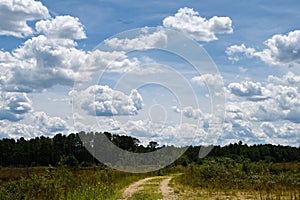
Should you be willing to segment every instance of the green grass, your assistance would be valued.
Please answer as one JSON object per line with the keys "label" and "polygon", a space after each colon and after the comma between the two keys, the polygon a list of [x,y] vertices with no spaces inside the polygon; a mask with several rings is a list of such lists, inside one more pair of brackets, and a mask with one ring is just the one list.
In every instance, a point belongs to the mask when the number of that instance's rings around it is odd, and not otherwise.
{"label": "green grass", "polygon": [[[29,200],[34,199],[39,200],[58,199],[69,200],[115,200],[122,195],[123,190],[132,183],[142,178],[163,175],[173,176],[170,186],[174,189],[175,196],[178,196],[178,200],[201,199],[300,199],[300,163],[265,163],[261,162],[257,163],[236,163],[226,159],[214,160],[207,159],[203,164],[191,164],[186,167],[178,166],[161,170],[157,172],[146,174],[131,174],[109,169],[91,168],[73,169],[62,167],[57,168],[49,167],[23,168],[0,168],[0,200],[20,199]],[[132,195],[130,200],[145,199],[151,200],[163,198],[159,189],[161,178],[156,178],[149,181],[143,185],[144,189]]]}
{"label": "green grass", "polygon": [[150,180],[146,182],[143,186],[143,190],[141,191],[139,191],[131,196],[129,199],[130,200],[155,200],[162,199],[162,195],[160,191],[159,190],[161,178],[157,178]]}
{"label": "green grass", "polygon": [[175,193],[182,197],[180,199],[207,199],[216,198],[223,199],[230,198],[261,199],[300,199],[300,163],[278,163],[274,164],[270,163],[234,163],[220,160],[218,161],[211,161],[207,162],[202,165],[189,165],[183,173],[183,174],[174,178],[172,182]]}
{"label": "green grass", "polygon": [[131,200],[155,200],[162,199],[162,195],[159,193],[154,193],[144,192],[140,192],[133,195],[133,196],[128,199]]}
{"label": "green grass", "polygon": [[[104,200],[113,199],[117,199],[117,197],[121,195],[122,189],[131,183],[150,175],[144,174],[130,174],[113,170],[100,170],[98,169],[95,171],[91,169],[85,170],[73,170],[61,167],[63,168],[53,168],[49,171],[45,167],[43,172],[39,171],[38,173],[33,172],[28,176],[13,177],[11,180],[2,180],[0,183],[0,200],[36,199],[65,199],[75,200],[94,199]],[[12,171],[16,170],[17,171],[21,169],[11,169]]]}

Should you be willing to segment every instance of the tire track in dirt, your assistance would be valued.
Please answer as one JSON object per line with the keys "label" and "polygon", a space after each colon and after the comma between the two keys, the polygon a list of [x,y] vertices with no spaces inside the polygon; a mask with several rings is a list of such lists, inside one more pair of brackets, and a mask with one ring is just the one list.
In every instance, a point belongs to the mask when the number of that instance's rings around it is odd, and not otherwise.
{"label": "tire track in dirt", "polygon": [[147,177],[149,178],[145,178],[133,183],[126,188],[123,193],[121,198],[118,200],[126,200],[130,197],[135,193],[141,190],[143,190],[143,186],[146,182],[155,178],[156,177]]}
{"label": "tire track in dirt", "polygon": [[169,186],[170,180],[171,182],[172,177],[167,177],[167,178],[162,180],[160,185],[160,189],[163,197],[163,200],[175,200],[177,199],[174,193],[174,189]]}
{"label": "tire track in dirt", "polygon": [[146,184],[148,183],[146,182],[153,180],[153,179],[157,179],[160,184],[159,190],[162,194],[162,199],[160,200],[175,200],[177,199],[175,195],[174,194],[174,189],[169,186],[170,180],[171,182],[172,177],[168,176],[166,177],[151,177],[145,178],[133,183],[126,188],[123,193],[121,198],[118,199],[121,200],[125,200],[129,199],[132,195],[141,191],[143,191],[145,183]]}

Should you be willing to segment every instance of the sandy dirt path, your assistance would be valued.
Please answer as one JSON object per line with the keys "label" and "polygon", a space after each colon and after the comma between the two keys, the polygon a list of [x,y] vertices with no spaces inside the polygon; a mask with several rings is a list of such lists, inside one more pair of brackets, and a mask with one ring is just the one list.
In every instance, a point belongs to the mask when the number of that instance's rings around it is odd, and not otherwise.
{"label": "sandy dirt path", "polygon": [[160,185],[160,189],[163,197],[163,200],[173,200],[177,199],[174,193],[174,189],[169,186],[170,180],[171,182],[172,177],[167,177],[167,178],[162,180]]}
{"label": "sandy dirt path", "polygon": [[169,187],[169,184],[172,178],[173,177],[167,176],[169,177],[149,177],[138,181],[133,183],[126,188],[123,193],[121,198],[118,200],[126,200],[130,198],[133,194],[138,193],[138,192],[143,190],[144,188],[143,186],[149,181],[155,179],[160,183],[160,185],[159,189],[162,194],[163,197],[162,200],[173,200],[177,199],[175,195],[174,196],[174,192],[173,188]]}
{"label": "sandy dirt path", "polygon": [[143,185],[148,181],[153,179],[156,177],[147,177],[149,178],[142,179],[138,181],[133,183],[126,188],[122,195],[122,197],[118,200],[126,200],[130,197],[135,193],[143,189]]}

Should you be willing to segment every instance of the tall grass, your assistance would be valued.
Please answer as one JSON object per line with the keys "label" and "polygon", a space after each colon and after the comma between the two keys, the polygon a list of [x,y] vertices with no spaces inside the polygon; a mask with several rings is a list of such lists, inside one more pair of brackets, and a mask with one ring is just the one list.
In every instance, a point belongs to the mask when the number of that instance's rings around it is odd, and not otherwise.
{"label": "tall grass", "polygon": [[250,193],[254,194],[258,198],[272,197],[280,198],[280,197],[296,199],[300,199],[300,163],[278,163],[274,164],[270,163],[236,163],[226,159],[222,160],[210,160],[200,165],[194,165],[192,164],[188,166],[182,175],[175,178],[175,182],[179,184],[183,187],[188,187],[198,190],[203,190],[213,193],[218,192],[231,194],[244,192],[248,194]]}
{"label": "tall grass", "polygon": [[92,199],[90,200],[97,199],[101,200],[112,199],[116,199],[121,193],[121,189],[133,182],[141,178],[146,176],[146,174],[130,174],[112,170],[99,170],[89,169],[85,170],[71,169],[65,167],[51,168],[47,169],[42,173],[33,173],[28,176],[23,177],[23,176],[17,179],[1,181],[0,186],[0,200],[37,199],[71,199]]}
{"label": "tall grass", "polygon": [[[116,199],[121,196],[122,189],[126,187],[131,183],[141,178],[158,175],[162,175],[177,174],[172,182],[176,194],[186,193],[186,196],[177,199],[189,199],[188,197],[192,195],[197,196],[205,196],[209,199],[213,198],[234,196],[239,197],[249,197],[249,199],[300,199],[300,163],[268,163],[258,162],[256,163],[244,162],[237,163],[229,159],[206,159],[200,164],[190,164],[186,167],[180,166],[175,166],[160,170],[156,172],[148,174],[131,174],[109,169],[92,168],[68,168],[64,166],[56,168],[51,167],[29,168],[0,168],[0,200],[34,199],[39,200],[57,199],[70,200],[76,199],[83,200],[109,200]],[[136,194],[134,198],[140,198],[140,195],[149,196],[147,191],[141,194]]]}

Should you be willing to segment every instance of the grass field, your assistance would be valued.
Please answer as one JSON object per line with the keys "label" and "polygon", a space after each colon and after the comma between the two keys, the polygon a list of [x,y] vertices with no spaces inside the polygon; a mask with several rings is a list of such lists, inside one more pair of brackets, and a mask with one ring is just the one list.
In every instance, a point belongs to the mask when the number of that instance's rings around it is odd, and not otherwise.
{"label": "grass field", "polygon": [[211,161],[200,165],[189,165],[186,169],[183,174],[174,178],[172,184],[179,199],[300,199],[300,163],[278,163],[274,164],[270,163],[234,163],[225,161],[219,162]]}
{"label": "grass field", "polygon": [[[91,168],[87,168],[75,169],[63,167],[6,168],[0,168],[0,200],[37,199],[90,199],[111,200],[120,198],[125,188],[132,183],[143,178],[160,175],[164,177],[169,176],[173,177],[170,184],[177,199],[281,199],[300,199],[300,163],[237,163],[224,159],[219,160],[210,160],[206,161],[201,164],[190,164],[186,167],[180,166],[171,167],[153,173],[143,174],[130,174],[109,169]],[[162,195],[159,191],[159,177],[150,181],[144,185],[142,190],[132,195],[129,199],[133,200],[144,199],[161,199]]]}
{"label": "grass field", "polygon": [[157,178],[152,180],[151,180],[147,182],[147,183],[143,185],[143,187],[141,191],[134,194],[129,198],[127,199],[132,200],[139,200],[143,199],[148,200],[153,200],[162,199],[162,195],[159,191],[159,179]]}
{"label": "grass field", "polygon": [[112,170],[103,170],[90,168],[82,169],[70,169],[62,167],[60,168],[33,168],[29,169],[30,173],[27,173],[28,169],[12,168],[0,168],[0,175],[1,180],[0,185],[0,200],[35,199],[102,199],[115,199],[122,194],[122,189],[131,183],[146,176],[151,176],[147,174],[130,174]]}

